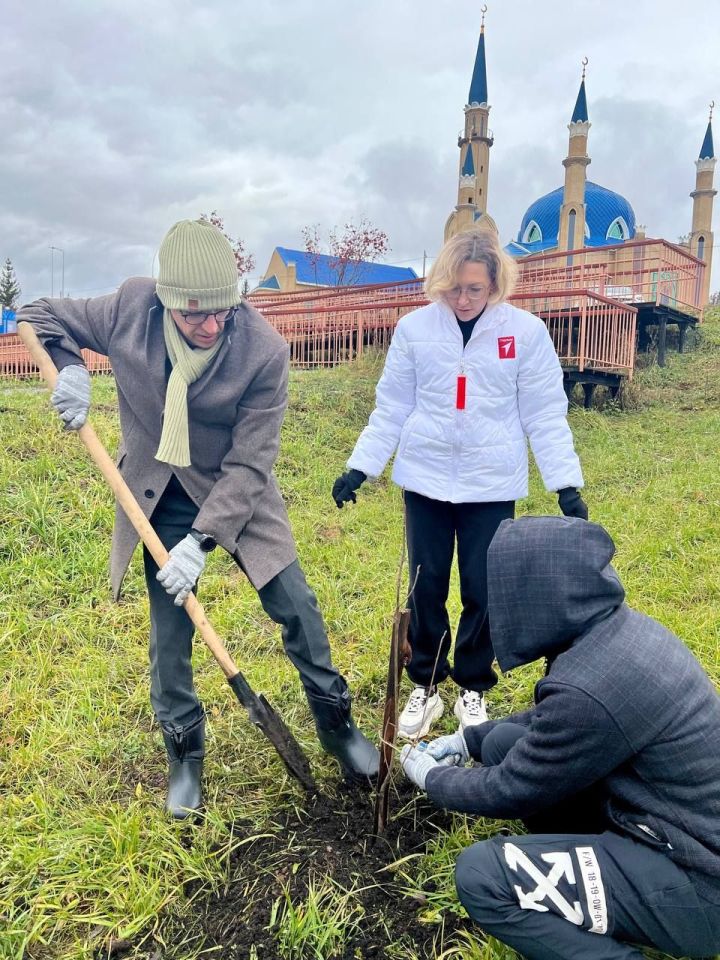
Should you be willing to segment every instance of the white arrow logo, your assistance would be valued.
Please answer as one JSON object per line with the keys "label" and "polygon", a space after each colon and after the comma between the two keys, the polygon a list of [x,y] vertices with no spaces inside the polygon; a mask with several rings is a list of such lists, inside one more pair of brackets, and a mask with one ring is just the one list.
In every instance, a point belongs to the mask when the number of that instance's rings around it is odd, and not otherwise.
{"label": "white arrow logo", "polygon": [[583,914],[580,903],[576,901],[572,904],[557,890],[557,885],[564,876],[572,886],[575,882],[571,854],[559,851],[541,854],[542,859],[552,866],[547,875],[543,874],[520,848],[511,843],[505,843],[503,847],[505,858],[508,866],[517,873],[520,866],[537,885],[532,891],[525,891],[519,886],[514,886],[520,908],[546,912],[550,909],[541,902],[547,898],[552,901],[565,919],[579,926],[583,921]]}

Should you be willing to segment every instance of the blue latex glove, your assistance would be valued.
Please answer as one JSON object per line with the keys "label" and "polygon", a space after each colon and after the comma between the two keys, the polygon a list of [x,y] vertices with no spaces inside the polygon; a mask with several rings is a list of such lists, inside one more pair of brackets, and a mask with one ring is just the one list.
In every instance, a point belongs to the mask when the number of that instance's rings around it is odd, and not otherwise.
{"label": "blue latex glove", "polygon": [[79,430],[86,422],[90,406],[90,378],[87,368],[79,363],[64,367],[58,374],[55,387],[51,395],[51,402],[68,430]]}
{"label": "blue latex glove", "polygon": [[155,576],[165,589],[167,593],[175,597],[174,602],[175,606],[181,606],[193,588],[204,568],[206,560],[206,553],[202,551],[197,540],[189,533],[183,540],[170,550],[168,560]]}
{"label": "blue latex glove", "polygon": [[470,758],[466,742],[461,732],[458,731],[452,734],[439,737],[429,743],[425,751],[427,755],[444,764],[460,766],[466,764]]}
{"label": "blue latex glove", "polygon": [[400,763],[405,774],[415,785],[424,791],[427,775],[431,770],[436,769],[441,765],[433,757],[429,756],[427,751],[408,744],[403,747],[400,756]]}

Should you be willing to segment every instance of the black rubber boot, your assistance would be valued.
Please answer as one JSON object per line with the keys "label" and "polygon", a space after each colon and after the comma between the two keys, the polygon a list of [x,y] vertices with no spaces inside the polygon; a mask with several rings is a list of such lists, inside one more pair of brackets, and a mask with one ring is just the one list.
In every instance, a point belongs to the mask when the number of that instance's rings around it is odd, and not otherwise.
{"label": "black rubber boot", "polygon": [[347,691],[340,697],[334,698],[311,694],[306,691],[309,704],[315,718],[318,739],[324,750],[339,762],[343,776],[359,782],[373,780],[377,777],[379,766],[379,753],[377,749],[355,725],[351,714],[350,697]]}
{"label": "black rubber boot", "polygon": [[183,727],[163,723],[161,727],[169,761],[168,790],[165,809],[174,819],[184,820],[202,807],[202,779],[205,732],[205,718],[203,714],[199,719],[187,726]]}

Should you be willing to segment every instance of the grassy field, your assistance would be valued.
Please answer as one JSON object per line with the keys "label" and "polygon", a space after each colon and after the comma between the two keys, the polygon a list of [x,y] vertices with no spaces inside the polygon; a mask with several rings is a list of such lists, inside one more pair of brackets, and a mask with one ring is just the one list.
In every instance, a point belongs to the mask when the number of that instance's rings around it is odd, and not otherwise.
{"label": "grassy field", "polygon": [[[249,840],[261,836],[277,811],[302,809],[303,796],[271,749],[251,727],[209,654],[198,644],[195,680],[209,716],[205,819],[192,829],[171,823],[162,814],[165,762],[161,739],[148,703],[147,614],[139,557],[133,563],[121,604],[111,603],[106,574],[113,503],[77,438],[60,431],[40,385],[0,385],[0,556],[0,960],[117,956],[180,960],[243,955],[207,946],[193,917],[199,900],[213,892],[249,904],[261,889],[246,878],[238,887],[237,870]],[[606,526],[618,546],[616,562],[631,604],[662,621],[686,641],[715,681],[720,684],[720,594],[718,590],[720,503],[717,444],[720,433],[720,316],[714,316],[686,355],[670,354],[665,369],[646,364],[626,392],[624,404],[586,411],[573,406],[570,420],[584,468],[590,517]],[[290,510],[302,562],[324,612],[336,662],[351,683],[359,725],[377,733],[384,694],[387,647],[402,534],[401,496],[386,477],[360,490],[357,507],[337,511],[328,493],[368,415],[383,357],[375,356],[349,368],[294,374],[277,473]],[[332,798],[337,788],[337,767],[319,750],[294,670],[283,654],[279,634],[227,556],[212,554],[199,594],[213,624],[256,689],[265,692],[302,742],[325,794]],[[463,845],[495,832],[501,824],[452,815],[442,832],[428,828],[428,849],[393,865],[392,884],[407,893],[407,910],[419,915],[426,938],[388,938],[379,955],[407,960],[428,956],[472,960],[509,960],[513,953],[444,921],[461,913],[452,884],[452,861]],[[266,947],[247,956],[335,958],[364,922],[359,886],[377,884],[378,876],[359,877],[352,890],[311,875],[301,903],[288,894],[256,906],[267,914]],[[532,666],[503,677],[488,701],[492,716],[527,706],[537,672]],[[92,424],[112,451],[118,442],[113,382],[94,380]],[[533,472],[531,491],[520,512],[553,513],[558,509]],[[405,797],[403,815],[422,816]],[[457,582],[453,583],[452,612],[458,614]]]}

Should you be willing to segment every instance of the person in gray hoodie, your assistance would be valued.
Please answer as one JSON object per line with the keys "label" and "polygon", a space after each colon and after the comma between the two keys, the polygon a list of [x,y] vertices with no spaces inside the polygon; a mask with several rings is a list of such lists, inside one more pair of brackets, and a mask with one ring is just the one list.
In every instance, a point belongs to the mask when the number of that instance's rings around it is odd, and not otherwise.
{"label": "person in gray hoodie", "polygon": [[530,710],[436,739],[425,748],[405,746],[400,757],[406,775],[439,806],[487,817],[523,820],[532,833],[516,836],[501,835],[467,848],[457,860],[455,884],[464,907],[483,930],[531,960],[566,958],[642,958],[634,943],[685,956],[708,956],[720,952],[720,696],[686,645],[660,623],[626,606],[624,589],[610,562],[616,548],[603,527],[575,518],[525,517],[501,522],[488,553],[489,617],[497,660],[503,671],[547,657],[547,671],[535,688],[535,704]]}

